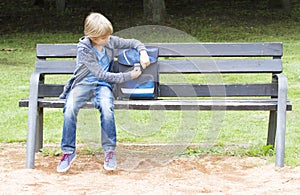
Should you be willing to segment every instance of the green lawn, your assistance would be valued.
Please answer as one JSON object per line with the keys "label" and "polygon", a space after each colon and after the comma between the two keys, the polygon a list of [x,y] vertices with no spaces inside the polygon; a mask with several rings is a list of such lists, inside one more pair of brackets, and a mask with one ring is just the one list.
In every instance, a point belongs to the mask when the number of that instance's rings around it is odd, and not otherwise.
{"label": "green lawn", "polygon": [[[116,118],[118,130],[118,141],[123,142],[175,143],[204,142],[213,142],[217,144],[217,149],[229,154],[224,146],[228,144],[239,144],[248,146],[248,151],[259,154],[252,147],[262,147],[266,141],[268,116],[267,112],[192,112],[169,112],[116,111]],[[171,29],[174,33],[172,37],[164,35],[165,30],[151,38],[143,33],[135,34],[135,38],[147,42],[154,38],[158,41],[193,41],[197,40],[201,42],[260,42],[264,41],[283,42],[284,48],[284,73],[288,78],[288,96],[293,105],[293,111],[287,113],[286,152],[286,163],[295,166],[300,165],[300,153],[297,148],[300,141],[299,118],[300,96],[300,27],[299,22],[290,21],[288,22],[281,21],[267,25],[256,25],[252,27],[242,26],[232,26],[226,27],[219,25],[205,27],[200,24],[193,24],[191,35],[175,29]],[[1,99],[0,104],[0,142],[26,142],[27,128],[27,108],[18,108],[18,100],[29,96],[29,78],[34,69],[36,43],[76,43],[81,34],[61,33],[18,33],[1,36],[0,57],[0,68],[1,78],[0,95]],[[94,110],[82,110],[79,116],[78,142],[98,142],[99,124],[99,114]],[[61,136],[62,119],[63,115],[61,109],[46,109],[45,116],[44,136],[45,142],[55,143],[59,147]],[[66,77],[57,76],[49,79],[65,82]],[[124,30],[120,35],[129,36]],[[158,124],[159,128],[154,128],[153,123]],[[160,26],[159,29],[167,29]],[[273,160],[275,156],[269,158]]]}

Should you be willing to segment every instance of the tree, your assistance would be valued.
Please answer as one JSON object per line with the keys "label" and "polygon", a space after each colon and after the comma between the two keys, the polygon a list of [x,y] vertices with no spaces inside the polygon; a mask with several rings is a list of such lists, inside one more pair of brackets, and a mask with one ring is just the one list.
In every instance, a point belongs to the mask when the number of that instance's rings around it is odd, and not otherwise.
{"label": "tree", "polygon": [[291,2],[290,0],[270,0],[269,3],[270,7],[275,8],[282,8],[288,11],[290,11],[292,7]]}
{"label": "tree", "polygon": [[165,0],[143,0],[144,16],[147,19],[155,23],[157,23],[163,21],[166,14],[166,11]]}
{"label": "tree", "polygon": [[[57,12],[63,12],[65,9],[66,4],[65,0],[55,0],[55,4]],[[43,6],[41,7],[45,6],[45,1],[43,0],[31,0],[31,4],[34,5],[39,6]]]}
{"label": "tree", "polygon": [[56,0],[56,8],[57,12],[63,12],[65,9],[65,4],[66,4],[65,0]]}
{"label": "tree", "polygon": [[44,0],[31,0],[31,4],[34,6],[43,6],[44,4]]}

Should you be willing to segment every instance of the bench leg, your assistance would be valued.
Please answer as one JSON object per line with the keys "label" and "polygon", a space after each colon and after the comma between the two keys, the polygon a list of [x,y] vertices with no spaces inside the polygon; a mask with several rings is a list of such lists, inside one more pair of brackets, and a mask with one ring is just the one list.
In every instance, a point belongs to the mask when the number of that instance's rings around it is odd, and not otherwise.
{"label": "bench leg", "polygon": [[[34,166],[35,152],[39,152],[43,147],[43,110],[42,108],[38,108],[36,118],[29,117],[29,119],[31,124],[34,123],[36,124],[35,128],[30,127],[31,129],[30,131],[28,128],[27,145],[26,164],[26,168],[34,168]],[[35,121],[35,122],[33,121],[34,119]]]}
{"label": "bench leg", "polygon": [[[277,167],[284,167],[284,161],[285,145],[285,141],[286,123],[286,113],[283,108],[279,113],[278,111],[277,122],[277,127],[276,144],[276,162],[275,162]],[[286,108],[286,104],[284,104],[285,109]],[[278,106],[279,108],[279,105]]]}
{"label": "bench leg", "polygon": [[36,130],[37,128],[36,135],[35,148],[35,152],[39,152],[43,147],[43,108],[38,108],[37,123],[37,125]]}
{"label": "bench leg", "polygon": [[[26,157],[26,168],[34,168],[35,152],[36,135],[37,129],[37,110],[36,112],[35,108],[31,108],[29,109],[28,122],[28,131],[27,138]],[[31,107],[36,107],[33,105],[32,105]]]}
{"label": "bench leg", "polygon": [[269,118],[268,135],[267,141],[267,145],[271,145],[276,146],[274,145],[275,143],[276,132],[277,118],[277,111],[270,111]]}
{"label": "bench leg", "polygon": [[36,137],[37,129],[39,123],[38,122],[40,118],[38,111],[38,87],[40,75],[39,73],[34,73],[31,75],[30,82],[30,95],[29,100],[28,121],[28,132],[27,137],[26,158],[26,168],[34,168],[35,152]]}
{"label": "bench leg", "polygon": [[277,116],[277,125],[276,130],[277,128],[276,137],[276,160],[275,165],[278,167],[283,167],[284,165],[285,142],[286,124],[286,112],[287,92],[287,80],[285,76],[283,75],[275,75],[278,79],[278,97]]}

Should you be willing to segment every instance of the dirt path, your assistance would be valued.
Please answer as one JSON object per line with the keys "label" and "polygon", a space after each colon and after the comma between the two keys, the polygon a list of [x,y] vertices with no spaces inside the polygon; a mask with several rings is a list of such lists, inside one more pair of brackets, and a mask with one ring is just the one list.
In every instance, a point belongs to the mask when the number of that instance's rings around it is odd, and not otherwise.
{"label": "dirt path", "polygon": [[39,154],[36,155],[36,165],[35,169],[25,169],[25,143],[15,143],[11,144],[0,144],[0,192],[4,194],[97,194],[199,194],[203,193],[220,194],[300,194],[300,167],[293,168],[287,166],[282,169],[275,168],[273,163],[268,165],[263,159],[257,158],[241,158],[225,156],[219,156],[209,155],[195,158],[185,158],[181,157],[168,162],[155,158],[149,158],[134,156],[125,152],[121,148],[118,152],[118,170],[113,172],[106,172],[102,167],[102,159],[101,155],[88,155],[85,153],[79,152],[70,170],[64,174],[60,174],[56,173],[56,167],[61,157],[43,157]]}

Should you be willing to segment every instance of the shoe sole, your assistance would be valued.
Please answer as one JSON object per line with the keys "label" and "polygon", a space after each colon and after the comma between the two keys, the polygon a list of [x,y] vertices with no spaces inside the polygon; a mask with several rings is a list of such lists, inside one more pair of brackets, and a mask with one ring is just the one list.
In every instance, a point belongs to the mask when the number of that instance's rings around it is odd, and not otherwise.
{"label": "shoe sole", "polygon": [[108,171],[112,171],[116,170],[116,167],[112,168],[108,167],[104,165],[104,169]]}
{"label": "shoe sole", "polygon": [[69,167],[70,168],[72,163],[76,158],[77,155],[75,155],[75,156],[70,162],[69,166],[64,169],[60,170],[57,170],[58,173],[62,173],[67,171],[68,169],[69,171]]}
{"label": "shoe sole", "polygon": [[104,169],[108,171],[112,171],[116,170],[117,166],[113,167],[109,167],[105,165],[105,161],[103,166],[104,168]]}

